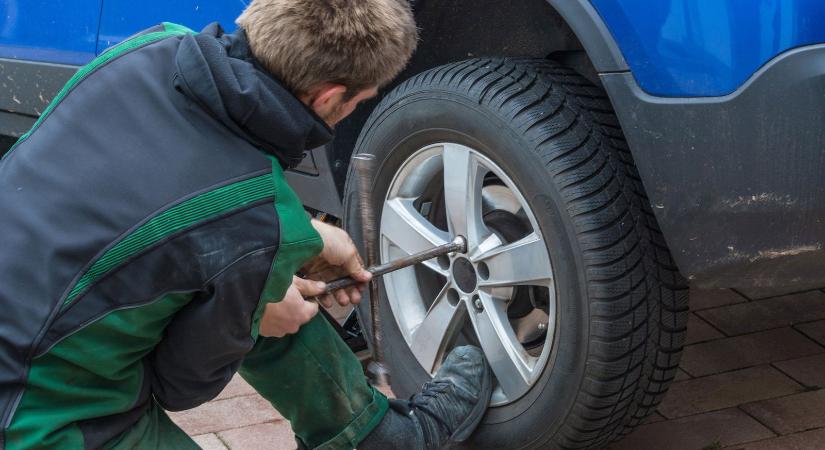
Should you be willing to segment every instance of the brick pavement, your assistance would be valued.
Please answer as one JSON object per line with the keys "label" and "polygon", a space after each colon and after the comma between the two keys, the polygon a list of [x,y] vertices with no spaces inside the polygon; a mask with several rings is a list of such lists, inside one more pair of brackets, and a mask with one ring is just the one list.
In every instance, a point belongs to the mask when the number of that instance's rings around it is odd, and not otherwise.
{"label": "brick pavement", "polygon": [[825,380],[825,292],[819,290],[768,298],[757,291],[746,295],[730,290],[706,291],[693,290],[688,338],[679,373],[657,414],[620,442],[611,446],[610,450],[679,449],[709,450],[722,449],[765,450],[825,448]]}
{"label": "brick pavement", "polygon": [[[681,367],[668,395],[655,415],[620,442],[611,446],[609,450],[712,449],[770,450],[787,449],[825,449],[825,371],[825,291],[814,291],[768,298],[756,291],[748,296],[730,290],[694,291],[692,295],[689,333]],[[194,410],[170,414],[206,450],[278,449],[295,449],[293,437],[287,423],[247,385],[236,378],[218,398]]]}

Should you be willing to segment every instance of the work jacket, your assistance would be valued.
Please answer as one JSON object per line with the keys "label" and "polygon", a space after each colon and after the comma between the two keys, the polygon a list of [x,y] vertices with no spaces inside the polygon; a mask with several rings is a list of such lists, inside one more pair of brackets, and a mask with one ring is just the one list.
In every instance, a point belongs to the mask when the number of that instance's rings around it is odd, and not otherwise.
{"label": "work jacket", "polygon": [[225,386],[256,343],[259,322],[265,304],[282,298],[296,270],[323,247],[297,198],[283,179],[283,170],[300,162],[304,151],[327,143],[333,136],[326,124],[257,64],[251,54],[243,32],[227,35],[215,24],[198,33],[168,22],[143,32],[110,49],[78,71],[33,126],[0,162],[0,432],[0,448],[95,448],[132,426],[153,400],[169,410],[189,409],[214,398]]}

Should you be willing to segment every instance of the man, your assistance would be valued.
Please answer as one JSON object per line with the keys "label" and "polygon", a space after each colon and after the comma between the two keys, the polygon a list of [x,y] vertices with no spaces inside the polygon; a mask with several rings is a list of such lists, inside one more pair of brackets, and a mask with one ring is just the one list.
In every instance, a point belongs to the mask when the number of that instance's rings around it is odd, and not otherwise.
{"label": "man", "polygon": [[[78,72],[30,130],[0,163],[2,251],[0,255],[0,448],[184,448],[197,447],[162,411],[192,408],[215,397],[237,371],[290,421],[301,446],[326,449],[442,448],[467,437],[480,420],[490,398],[491,374],[478,349],[467,347],[455,350],[434,379],[409,401],[389,401],[366,383],[357,360],[305,297],[321,293],[324,283],[293,277],[303,267],[332,275],[349,274],[365,283],[369,279],[348,236],[341,230],[308,219],[298,199],[284,181],[283,170],[299,162],[304,152],[332,140],[332,126],[401,71],[416,45],[416,30],[408,4],[399,0],[254,0],[238,20],[240,31],[228,36],[215,24],[198,33],[170,23],[154,27],[115,47]],[[334,295],[341,305],[361,300],[356,288]]]}

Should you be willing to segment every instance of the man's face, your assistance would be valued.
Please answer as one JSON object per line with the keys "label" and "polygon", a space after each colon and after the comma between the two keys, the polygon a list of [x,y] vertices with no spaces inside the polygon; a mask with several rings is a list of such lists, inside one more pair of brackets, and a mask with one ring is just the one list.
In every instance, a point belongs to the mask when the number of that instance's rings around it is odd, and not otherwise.
{"label": "man's face", "polygon": [[318,90],[314,98],[308,96],[303,100],[331,127],[333,127],[342,120],[351,114],[356,108],[358,104],[377,95],[377,87],[373,87],[361,90],[355,96],[347,99],[345,86],[340,85],[326,85]]}

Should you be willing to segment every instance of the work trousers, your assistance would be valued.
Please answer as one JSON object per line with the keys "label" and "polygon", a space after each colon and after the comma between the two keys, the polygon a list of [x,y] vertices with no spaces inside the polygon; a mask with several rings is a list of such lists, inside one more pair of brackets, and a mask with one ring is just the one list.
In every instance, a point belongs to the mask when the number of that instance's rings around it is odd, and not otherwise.
{"label": "work trousers", "polygon": [[[315,449],[331,450],[355,448],[382,419],[388,408],[387,398],[368,384],[359,361],[329,323],[320,314],[303,326],[298,333],[281,338],[259,338],[255,346],[242,363],[239,373],[290,422],[299,446]],[[153,404],[134,426],[107,445],[106,449],[195,449],[199,448],[183,431],[174,424],[157,404]]]}

